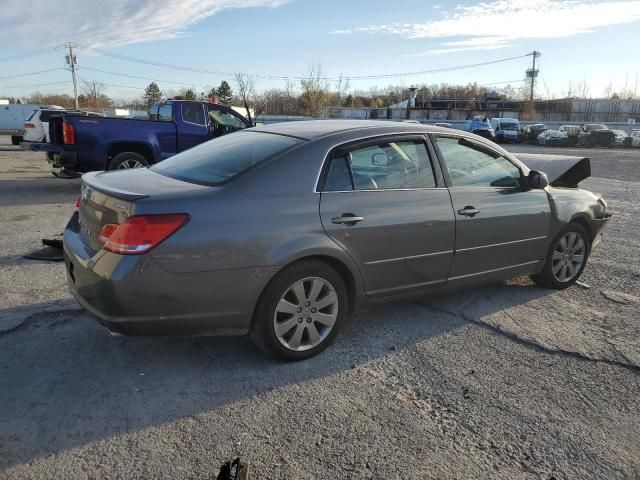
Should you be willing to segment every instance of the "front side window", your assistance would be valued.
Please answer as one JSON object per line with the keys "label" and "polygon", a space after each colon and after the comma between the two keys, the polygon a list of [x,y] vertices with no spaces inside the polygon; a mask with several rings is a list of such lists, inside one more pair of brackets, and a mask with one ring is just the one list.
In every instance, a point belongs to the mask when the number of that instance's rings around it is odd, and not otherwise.
{"label": "front side window", "polygon": [[182,103],[182,112],[183,120],[186,122],[192,123],[200,125],[206,125],[205,118],[204,109],[202,104],[194,103]]}
{"label": "front side window", "polygon": [[177,179],[193,183],[213,186],[222,184],[241,174],[260,162],[279,154],[299,144],[301,140],[285,136],[259,132],[240,132],[209,141],[173,156],[156,164],[151,169],[156,172]]}
{"label": "front side window", "polygon": [[498,152],[486,147],[462,138],[444,137],[436,137],[436,143],[447,166],[451,178],[452,186],[469,187],[519,187],[521,174],[519,169],[512,163]]}
{"label": "front side window", "polygon": [[211,135],[217,137],[243,129],[247,127],[246,123],[241,119],[235,115],[227,111],[214,107],[210,107],[208,112]]}

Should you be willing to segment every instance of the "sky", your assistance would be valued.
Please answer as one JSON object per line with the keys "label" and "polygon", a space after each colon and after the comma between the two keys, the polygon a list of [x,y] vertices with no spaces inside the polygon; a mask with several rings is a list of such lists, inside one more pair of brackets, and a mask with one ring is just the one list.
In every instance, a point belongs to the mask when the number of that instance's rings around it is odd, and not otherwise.
{"label": "sky", "polygon": [[[472,81],[498,88],[508,84],[519,88],[533,57],[525,55],[535,50],[540,51],[538,95],[565,96],[571,85],[587,84],[591,97],[603,96],[610,84],[614,91],[626,89],[640,93],[640,63],[637,56],[640,37],[640,0],[498,0],[491,2],[466,1],[382,0],[29,0],[3,0],[0,9],[0,97],[28,95],[36,90],[45,93],[72,93],[70,73],[65,70],[65,42],[76,43],[80,83],[95,81],[105,84],[106,93],[115,98],[138,98],[150,80],[156,80],[163,90],[192,87],[202,92],[226,79],[234,88],[233,73],[241,72],[255,76],[258,90],[284,87],[288,76],[296,87],[314,62],[319,63],[330,82],[341,76],[349,78],[352,89],[383,88],[390,84],[407,86],[440,83],[466,84]],[[512,60],[447,71],[436,70],[508,59]],[[156,65],[126,59],[143,59]],[[387,75],[383,78],[355,78]]]}

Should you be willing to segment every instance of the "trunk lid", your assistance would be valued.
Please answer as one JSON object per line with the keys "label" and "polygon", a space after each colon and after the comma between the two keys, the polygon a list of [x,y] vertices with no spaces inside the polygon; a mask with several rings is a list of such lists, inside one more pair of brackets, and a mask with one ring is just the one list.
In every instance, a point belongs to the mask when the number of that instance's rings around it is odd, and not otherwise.
{"label": "trunk lid", "polygon": [[90,246],[92,250],[97,251],[101,249],[103,244],[98,237],[103,226],[107,224],[120,224],[136,213],[136,202],[146,199],[158,198],[204,190],[212,188],[188,183],[155,173],[146,168],[111,172],[91,172],[83,175],[79,208],[80,235],[85,243]]}
{"label": "trunk lid", "polygon": [[552,186],[576,188],[579,182],[591,176],[590,160],[586,157],[540,154],[532,154],[520,153],[515,155],[521,161],[531,170],[543,172],[547,175],[549,182]]}

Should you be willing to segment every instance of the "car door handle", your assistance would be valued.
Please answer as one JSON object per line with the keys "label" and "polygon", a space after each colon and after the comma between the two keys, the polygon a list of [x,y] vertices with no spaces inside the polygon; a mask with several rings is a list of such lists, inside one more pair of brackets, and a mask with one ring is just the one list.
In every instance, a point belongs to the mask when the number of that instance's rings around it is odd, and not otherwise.
{"label": "car door handle", "polygon": [[341,216],[332,218],[331,221],[334,224],[343,224],[347,226],[352,226],[359,222],[363,221],[364,217],[357,216],[349,213],[346,213]]}
{"label": "car door handle", "polygon": [[471,206],[467,206],[463,209],[459,209],[457,213],[460,215],[465,216],[472,217],[481,212],[477,209]]}

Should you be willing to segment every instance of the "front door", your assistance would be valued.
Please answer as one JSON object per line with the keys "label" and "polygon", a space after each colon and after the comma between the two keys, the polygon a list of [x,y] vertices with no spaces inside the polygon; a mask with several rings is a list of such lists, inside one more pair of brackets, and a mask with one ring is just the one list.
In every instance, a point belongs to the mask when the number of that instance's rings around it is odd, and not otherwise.
{"label": "front door", "polygon": [[337,150],[333,155],[321,189],[320,213],[324,230],[353,257],[363,275],[366,292],[369,296],[386,296],[413,290],[418,290],[444,283],[450,266],[454,243],[454,216],[449,194],[443,184],[438,182],[423,137],[404,137],[400,139],[379,140]]}
{"label": "front door", "polygon": [[549,241],[551,214],[546,191],[523,188],[524,179],[518,166],[495,149],[483,143],[449,135],[445,136],[435,136],[434,140],[440,155],[446,165],[446,173],[449,177],[451,196],[456,217],[456,244],[449,280],[455,280],[494,273],[504,272],[506,277],[510,273],[531,269],[545,258]]}

